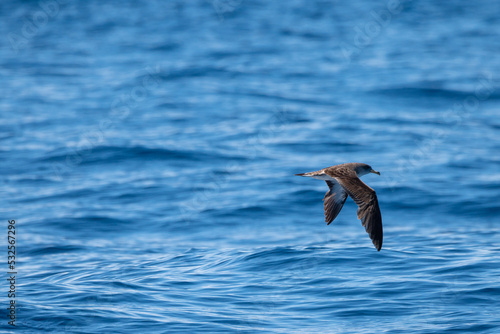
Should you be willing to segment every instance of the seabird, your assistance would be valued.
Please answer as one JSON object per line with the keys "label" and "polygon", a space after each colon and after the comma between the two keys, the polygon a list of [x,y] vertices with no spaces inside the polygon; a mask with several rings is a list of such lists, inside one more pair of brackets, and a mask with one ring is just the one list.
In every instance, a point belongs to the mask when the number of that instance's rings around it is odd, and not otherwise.
{"label": "seabird", "polygon": [[369,173],[381,174],[377,171],[373,170],[371,166],[363,163],[346,163],[325,168],[318,171],[296,174],[298,176],[311,177],[317,179],[326,181],[329,189],[324,198],[325,223],[326,221],[328,226],[337,216],[341,210],[345,202],[348,194],[358,206],[357,214],[378,252],[382,248],[383,236],[382,219],[377,197],[374,190],[358,178]]}

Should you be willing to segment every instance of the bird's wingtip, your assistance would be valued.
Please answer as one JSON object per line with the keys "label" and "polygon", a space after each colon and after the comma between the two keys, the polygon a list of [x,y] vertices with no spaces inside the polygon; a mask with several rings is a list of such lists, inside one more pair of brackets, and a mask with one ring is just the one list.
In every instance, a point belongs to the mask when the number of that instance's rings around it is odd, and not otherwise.
{"label": "bird's wingtip", "polygon": [[293,174],[296,176],[303,176],[307,173],[300,173],[298,174]]}

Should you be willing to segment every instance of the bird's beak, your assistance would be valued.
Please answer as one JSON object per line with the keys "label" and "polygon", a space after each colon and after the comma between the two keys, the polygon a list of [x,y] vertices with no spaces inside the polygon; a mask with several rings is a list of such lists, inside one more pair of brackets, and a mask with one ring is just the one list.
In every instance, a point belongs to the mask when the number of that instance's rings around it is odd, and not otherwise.
{"label": "bird's beak", "polygon": [[380,175],[380,172],[376,171],[372,169],[370,172],[371,173],[377,174]]}

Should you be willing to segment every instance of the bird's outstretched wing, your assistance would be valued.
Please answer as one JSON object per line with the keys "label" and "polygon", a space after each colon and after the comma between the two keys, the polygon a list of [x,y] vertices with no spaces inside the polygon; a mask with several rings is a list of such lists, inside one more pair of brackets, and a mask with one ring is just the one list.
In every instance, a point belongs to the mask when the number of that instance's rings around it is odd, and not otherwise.
{"label": "bird's outstretched wing", "polygon": [[335,178],[343,188],[348,195],[353,199],[358,206],[357,215],[366,231],[369,235],[375,247],[379,252],[382,247],[383,239],[383,234],[382,219],[377,197],[375,191],[363,182],[354,174],[347,171],[342,171],[338,172],[327,173]]}
{"label": "bird's outstretched wing", "polygon": [[328,225],[337,217],[341,210],[345,202],[347,197],[347,193],[339,183],[335,180],[331,181],[325,181],[329,187],[329,191],[325,195],[324,200],[325,221]]}

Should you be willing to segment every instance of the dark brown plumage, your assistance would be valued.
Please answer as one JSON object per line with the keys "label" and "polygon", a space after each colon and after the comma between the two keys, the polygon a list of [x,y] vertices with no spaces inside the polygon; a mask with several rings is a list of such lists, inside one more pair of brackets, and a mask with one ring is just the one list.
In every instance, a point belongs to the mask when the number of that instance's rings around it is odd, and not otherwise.
{"label": "dark brown plumage", "polygon": [[353,199],[358,206],[357,215],[377,250],[380,251],[383,241],[383,234],[382,219],[377,197],[374,190],[358,178],[369,173],[381,174],[375,171],[368,165],[361,163],[348,163],[339,165],[328,167],[318,171],[307,173],[297,174],[295,175],[317,178],[315,179],[325,180],[330,189],[325,195],[324,200],[325,220],[328,225],[337,217],[343,206],[348,195]]}

